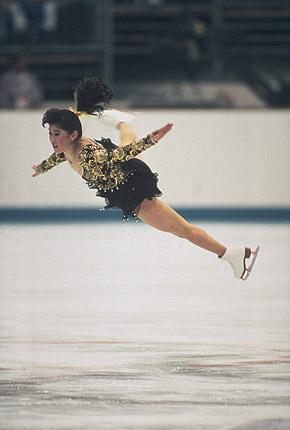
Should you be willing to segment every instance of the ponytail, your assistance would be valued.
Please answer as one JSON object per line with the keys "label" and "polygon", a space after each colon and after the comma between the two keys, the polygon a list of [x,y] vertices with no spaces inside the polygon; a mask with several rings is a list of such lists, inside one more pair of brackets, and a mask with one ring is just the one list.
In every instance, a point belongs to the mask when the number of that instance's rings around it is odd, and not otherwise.
{"label": "ponytail", "polygon": [[42,126],[49,124],[56,124],[61,128],[71,134],[75,129],[78,133],[78,137],[82,137],[82,126],[79,117],[83,115],[101,115],[105,106],[109,103],[113,96],[113,93],[110,88],[106,86],[100,78],[94,77],[85,77],[77,83],[74,89],[74,93],[75,107],[67,109],[50,109],[45,112],[42,119]]}
{"label": "ponytail", "polygon": [[75,110],[74,112],[79,115],[82,113],[93,114],[101,114],[103,111],[105,106],[108,105],[113,96],[113,92],[111,90],[100,78],[94,77],[85,77],[79,81],[76,85],[74,89]]}

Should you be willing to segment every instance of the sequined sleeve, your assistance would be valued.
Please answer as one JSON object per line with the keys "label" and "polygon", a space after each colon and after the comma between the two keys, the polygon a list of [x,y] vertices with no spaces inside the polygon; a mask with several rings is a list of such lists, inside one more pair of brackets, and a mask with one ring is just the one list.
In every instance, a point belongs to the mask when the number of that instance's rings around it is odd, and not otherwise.
{"label": "sequined sleeve", "polygon": [[119,147],[113,150],[112,155],[112,160],[120,161],[122,162],[127,161],[135,157],[145,150],[149,148],[157,143],[153,138],[153,137],[152,133],[146,136],[146,137],[122,147]]}
{"label": "sequined sleeve", "polygon": [[53,153],[50,157],[40,163],[35,170],[37,172],[35,173],[41,174],[46,172],[52,168],[65,161],[66,161],[66,158],[64,153]]}
{"label": "sequined sleeve", "polygon": [[153,135],[149,134],[148,136],[139,140],[122,147],[118,147],[112,151],[108,151],[95,145],[88,145],[83,147],[80,153],[79,159],[82,166],[88,168],[88,170],[95,167],[96,164],[101,164],[114,161],[123,162],[127,161],[135,157],[143,151],[149,148],[158,142],[153,141]]}

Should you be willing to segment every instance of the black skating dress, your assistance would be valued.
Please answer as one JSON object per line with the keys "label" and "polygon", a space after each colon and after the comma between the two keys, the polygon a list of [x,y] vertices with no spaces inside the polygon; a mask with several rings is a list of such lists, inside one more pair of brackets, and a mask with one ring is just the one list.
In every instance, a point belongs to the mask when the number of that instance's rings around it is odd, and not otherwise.
{"label": "black skating dress", "polygon": [[[96,189],[96,195],[105,199],[106,205],[103,209],[120,208],[123,212],[124,219],[128,219],[131,217],[137,218],[138,214],[139,206],[144,199],[152,199],[163,194],[157,186],[158,178],[158,174],[152,172],[148,165],[135,157],[143,151],[157,143],[153,140],[153,136],[150,134],[146,137],[122,147],[113,144],[110,139],[106,139],[96,140],[91,144],[82,147],[79,153],[79,158],[83,171],[82,177],[86,182],[90,189]],[[43,161],[38,167],[37,172],[43,173],[67,159],[63,153],[54,153],[48,159]]]}

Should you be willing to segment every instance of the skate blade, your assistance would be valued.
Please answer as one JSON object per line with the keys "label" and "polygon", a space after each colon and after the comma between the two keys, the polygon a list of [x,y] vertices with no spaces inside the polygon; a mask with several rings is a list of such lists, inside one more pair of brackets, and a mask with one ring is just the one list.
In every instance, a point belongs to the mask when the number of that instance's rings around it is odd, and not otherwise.
{"label": "skate blade", "polygon": [[258,245],[255,251],[251,251],[251,253],[253,256],[253,258],[250,265],[248,265],[250,266],[245,268],[245,271],[242,276],[241,279],[244,280],[244,281],[248,279],[249,275],[250,275],[254,265],[260,249],[260,245],[259,247]]}

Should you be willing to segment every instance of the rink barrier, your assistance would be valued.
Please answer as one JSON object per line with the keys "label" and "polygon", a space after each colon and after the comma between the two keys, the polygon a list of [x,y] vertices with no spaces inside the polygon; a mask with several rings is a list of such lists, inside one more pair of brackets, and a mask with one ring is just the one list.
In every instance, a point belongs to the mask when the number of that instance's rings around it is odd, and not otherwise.
{"label": "rink barrier", "polygon": [[[121,222],[123,217],[121,211],[117,209],[113,209],[106,211],[99,208],[83,207],[81,208],[69,207],[3,207],[0,210],[0,223],[5,224],[21,224],[26,223],[30,224],[53,223],[93,223],[116,222]],[[201,207],[197,208],[181,207],[175,207],[176,211],[185,218],[189,220],[203,222],[226,222],[269,223],[290,223],[290,207]]]}

